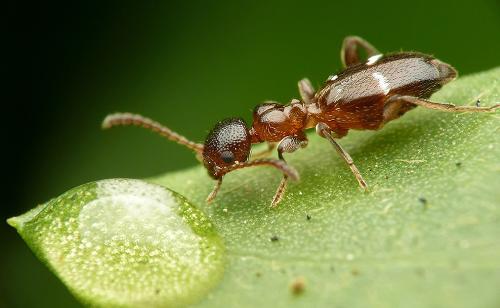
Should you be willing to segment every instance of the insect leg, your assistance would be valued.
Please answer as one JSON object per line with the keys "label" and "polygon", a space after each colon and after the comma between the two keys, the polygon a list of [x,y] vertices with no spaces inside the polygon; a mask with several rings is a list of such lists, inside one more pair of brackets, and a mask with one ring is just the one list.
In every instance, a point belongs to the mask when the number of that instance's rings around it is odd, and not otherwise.
{"label": "insect leg", "polygon": [[272,142],[268,142],[267,145],[268,145],[267,149],[263,150],[252,155],[252,159],[257,159],[269,156],[276,147],[276,143]]}
{"label": "insect leg", "polygon": [[336,142],[333,136],[335,134],[326,124],[322,123],[318,123],[316,127],[316,131],[319,135],[328,139],[338,153],[344,160],[347,163],[358,182],[360,186],[364,190],[366,190],[368,186],[366,182],[357,168],[349,154],[342,148],[340,144]]}
{"label": "insect leg", "polygon": [[468,106],[457,106],[453,104],[445,103],[439,103],[416,97],[410,96],[401,96],[395,95],[388,100],[395,101],[401,101],[409,103],[429,109],[438,110],[448,112],[494,112],[496,108],[500,108],[500,104],[496,104],[492,106],[488,107]]}
{"label": "insect leg", "polygon": [[248,161],[235,163],[227,167],[221,168],[218,173],[217,183],[207,198],[205,202],[209,203],[215,198],[219,190],[222,183],[223,176],[228,173],[236,170],[245,168],[261,166],[268,166],[273,167],[277,169],[282,172],[284,176],[294,181],[298,181],[300,177],[297,171],[293,167],[289,165],[282,159],[257,159]]}
{"label": "insect leg", "polygon": [[415,105],[404,101],[388,99],[385,103],[383,113],[383,122],[384,124],[400,117],[408,111],[418,106]]}
{"label": "insect leg", "polygon": [[362,62],[359,57],[358,49],[363,48],[367,54],[368,57],[381,53],[377,49],[368,42],[360,37],[356,36],[349,36],[344,39],[343,44],[341,50],[341,60],[344,67],[348,67]]}
{"label": "insect leg", "polygon": [[[285,137],[281,140],[278,145],[278,155],[280,160],[286,162],[283,156],[283,153],[291,153],[301,148],[306,147],[308,142],[307,138],[304,133],[300,135],[290,136]],[[285,173],[276,191],[271,203],[271,207],[276,207],[279,202],[281,201],[286,189],[287,184],[288,180],[288,177]]]}
{"label": "insect leg", "polygon": [[311,103],[313,99],[315,94],[315,90],[311,83],[309,79],[305,78],[298,82],[299,93],[300,93],[302,99],[306,104],[310,104]]}

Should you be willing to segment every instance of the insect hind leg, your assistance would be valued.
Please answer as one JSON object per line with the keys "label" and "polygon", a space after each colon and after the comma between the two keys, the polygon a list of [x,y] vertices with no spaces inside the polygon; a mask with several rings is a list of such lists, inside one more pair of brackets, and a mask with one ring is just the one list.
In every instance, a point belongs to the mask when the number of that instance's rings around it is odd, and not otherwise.
{"label": "insect hind leg", "polygon": [[341,60],[344,67],[348,67],[357,64],[361,63],[361,60],[359,56],[359,49],[363,49],[366,53],[368,57],[376,55],[380,53],[375,47],[365,40],[360,37],[356,36],[349,36],[344,39],[341,50]]}
{"label": "insect hind leg", "polygon": [[396,119],[400,117],[406,113],[407,112],[418,106],[415,105],[404,101],[398,100],[390,100],[392,101],[387,101],[384,106],[383,113],[383,122],[384,124],[388,122]]}
{"label": "insect hind leg", "polygon": [[429,100],[416,97],[412,96],[403,96],[395,95],[388,100],[387,103],[403,102],[423,107],[429,109],[437,110],[447,112],[493,112],[500,107],[499,103],[489,107],[467,106],[458,106],[453,104],[447,103],[443,103],[433,102]]}

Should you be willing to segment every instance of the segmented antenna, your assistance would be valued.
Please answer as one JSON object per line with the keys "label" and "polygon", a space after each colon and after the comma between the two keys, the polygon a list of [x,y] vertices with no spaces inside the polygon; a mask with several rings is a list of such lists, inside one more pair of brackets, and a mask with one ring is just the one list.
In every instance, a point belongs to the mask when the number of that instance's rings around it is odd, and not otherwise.
{"label": "segmented antenna", "polygon": [[289,177],[294,181],[299,181],[299,175],[297,171],[292,166],[288,165],[285,161],[281,160],[273,159],[257,159],[251,161],[235,164],[225,168],[221,170],[222,175],[235,170],[248,167],[266,165],[274,167],[278,169],[285,175]]}
{"label": "segmented antenna", "polygon": [[208,196],[206,200],[207,203],[211,203],[215,198],[222,184],[222,180],[224,175],[232,171],[239,169],[256,166],[265,166],[265,165],[274,167],[278,169],[282,172],[284,176],[277,191],[276,192],[271,205],[273,207],[277,205],[281,199],[283,195],[286,188],[286,184],[288,179],[289,178],[295,181],[299,181],[299,175],[297,171],[283,160],[269,159],[258,159],[250,161],[236,164],[226,167],[219,171],[218,175],[219,177],[216,184],[211,192]]}
{"label": "segmented antenna", "polygon": [[206,199],[206,203],[209,204],[214,200],[217,194],[220,189],[222,182],[222,177],[220,177],[217,181],[217,182],[210,194],[208,195]]}
{"label": "segmented antenna", "polygon": [[145,128],[157,133],[163,136],[172,141],[185,146],[194,151],[198,153],[203,153],[203,144],[196,143],[177,133],[155,121],[151,119],[138,114],[126,113],[115,113],[109,115],[103,120],[102,125],[102,129],[108,129],[115,126],[128,126],[132,125]]}

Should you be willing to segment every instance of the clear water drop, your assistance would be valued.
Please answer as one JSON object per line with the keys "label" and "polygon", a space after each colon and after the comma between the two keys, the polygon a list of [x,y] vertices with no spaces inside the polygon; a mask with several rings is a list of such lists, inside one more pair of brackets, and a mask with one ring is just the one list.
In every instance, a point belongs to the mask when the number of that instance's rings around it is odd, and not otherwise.
{"label": "clear water drop", "polygon": [[179,195],[160,186],[137,180],[118,179],[101,181],[80,186],[36,209],[9,221],[19,232],[41,259],[47,263],[77,297],[86,303],[102,306],[175,306],[192,303],[201,298],[221,279],[223,270],[224,248],[222,241],[205,215]]}

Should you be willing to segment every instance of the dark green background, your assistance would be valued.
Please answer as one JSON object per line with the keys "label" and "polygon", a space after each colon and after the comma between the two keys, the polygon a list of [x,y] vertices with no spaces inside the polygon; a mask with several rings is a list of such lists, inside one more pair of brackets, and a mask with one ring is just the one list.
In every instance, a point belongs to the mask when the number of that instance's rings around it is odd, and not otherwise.
{"label": "dark green background", "polygon": [[[143,2],[139,4],[88,2],[70,5],[56,2],[39,6],[18,4],[4,9],[7,16],[5,58],[6,76],[3,127],[8,142],[3,150],[5,189],[1,212],[3,219],[23,212],[79,184],[105,178],[122,177],[141,178],[193,165],[197,162],[188,150],[139,129],[123,128],[105,132],[100,130],[100,122],[108,112],[131,111],[150,116],[197,141],[202,141],[207,132],[216,121],[229,116],[241,116],[250,121],[252,106],[268,98],[284,102],[298,96],[296,82],[307,75],[316,86],[329,75],[340,69],[339,50],[343,37],[352,34],[363,36],[382,51],[415,50],[431,54],[454,65],[462,75],[499,66],[500,34],[500,3],[492,1],[377,1],[217,1]],[[0,307],[68,307],[78,305],[65,288],[33,255],[13,229],[1,223]]]}

